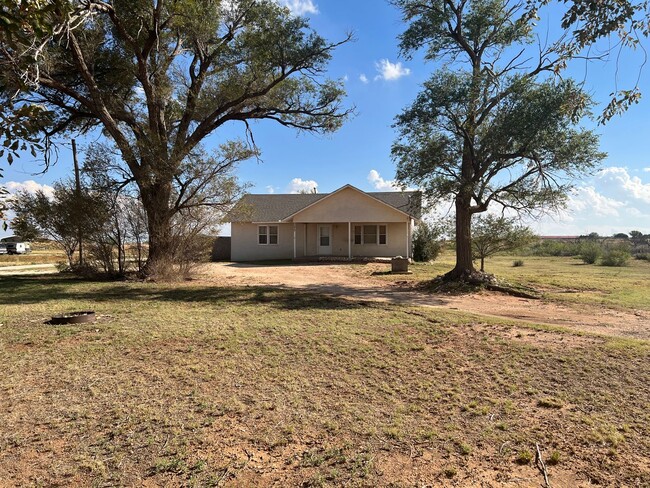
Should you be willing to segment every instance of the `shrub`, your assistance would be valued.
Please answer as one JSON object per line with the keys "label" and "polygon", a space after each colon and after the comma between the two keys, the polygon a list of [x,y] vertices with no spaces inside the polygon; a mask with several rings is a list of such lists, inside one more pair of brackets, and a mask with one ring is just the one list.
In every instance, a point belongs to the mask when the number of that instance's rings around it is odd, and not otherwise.
{"label": "shrub", "polygon": [[577,256],[580,252],[580,247],[579,243],[569,241],[569,242],[553,240],[544,240],[533,245],[528,249],[528,253],[534,256]]}
{"label": "shrub", "polygon": [[513,267],[520,267],[524,266],[524,261],[519,259],[513,262]]}
{"label": "shrub", "polygon": [[528,450],[524,449],[518,453],[516,460],[516,463],[522,465],[526,465],[530,463],[533,459],[533,454]]}
{"label": "shrub", "polygon": [[616,248],[612,248],[605,251],[602,258],[601,264],[604,266],[621,267],[626,266],[631,256],[629,251],[625,249]]}
{"label": "shrub", "polygon": [[602,248],[598,243],[594,242],[585,242],[580,245],[580,252],[579,256],[582,261],[586,264],[595,264],[598,259],[602,253]]}
{"label": "shrub", "polygon": [[547,464],[553,466],[559,464],[561,460],[561,456],[559,452],[557,451],[553,451],[550,456],[547,460]]}
{"label": "shrub", "polygon": [[413,234],[412,242],[413,250],[413,259],[417,262],[428,262],[436,259],[440,253],[442,246],[440,241],[441,231],[435,227],[425,222],[420,223]]}
{"label": "shrub", "polygon": [[635,259],[640,260],[650,261],[650,253],[639,253],[634,255]]}

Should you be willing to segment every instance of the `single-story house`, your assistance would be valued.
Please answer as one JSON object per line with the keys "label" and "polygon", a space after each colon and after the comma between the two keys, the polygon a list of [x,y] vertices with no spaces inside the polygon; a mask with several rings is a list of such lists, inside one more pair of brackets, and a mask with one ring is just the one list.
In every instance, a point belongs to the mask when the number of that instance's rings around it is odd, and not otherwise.
{"label": "single-story house", "polygon": [[359,257],[391,257],[398,256],[411,257],[411,237],[414,224],[421,218],[421,193],[416,191],[392,192],[364,192],[350,185],[346,185],[331,193],[323,194],[247,194],[240,200],[229,214],[227,219],[231,224],[231,261],[246,261],[307,258],[330,256],[353,259]]}

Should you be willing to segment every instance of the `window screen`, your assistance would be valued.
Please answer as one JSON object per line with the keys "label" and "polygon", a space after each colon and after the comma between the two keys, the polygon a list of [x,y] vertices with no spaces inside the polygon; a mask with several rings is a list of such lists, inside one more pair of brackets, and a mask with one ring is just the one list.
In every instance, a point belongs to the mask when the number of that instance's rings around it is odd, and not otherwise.
{"label": "window screen", "polygon": [[364,225],[363,228],[363,240],[364,244],[377,244],[377,226],[373,225]]}

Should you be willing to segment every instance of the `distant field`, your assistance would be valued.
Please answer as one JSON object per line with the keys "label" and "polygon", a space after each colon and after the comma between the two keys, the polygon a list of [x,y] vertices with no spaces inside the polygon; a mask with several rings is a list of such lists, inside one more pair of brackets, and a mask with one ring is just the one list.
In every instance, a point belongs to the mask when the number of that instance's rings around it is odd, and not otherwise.
{"label": "distant field", "polygon": [[[255,287],[221,287],[200,282],[176,284],[93,282],[52,276],[0,279],[0,412],[0,484],[4,486],[427,486],[542,486],[543,478],[531,461],[537,444],[541,447],[553,487],[650,486],[650,345],[643,341],[614,339],[507,324],[448,311],[375,303],[360,303],[299,292]],[[101,315],[96,325],[50,326],[42,323],[53,314],[93,308]],[[507,260],[491,262],[489,267],[514,277],[544,266],[527,257],[525,268],[508,269]],[[417,276],[434,271],[416,265]],[[565,286],[566,276],[551,286]]]}
{"label": "distant field", "polygon": [[[578,259],[566,257],[497,256],[486,260],[486,271],[513,284],[531,286],[543,291],[546,297],[556,300],[579,303],[604,305],[612,307],[635,308],[650,310],[650,262],[631,259],[627,267],[608,267],[597,265],[585,265]],[[410,267],[414,274],[404,279],[412,280],[424,280],[433,278],[450,270],[454,263],[454,254],[449,252],[441,255],[439,259],[430,264],[415,264]],[[525,266],[513,267],[514,259],[522,259]]]}
{"label": "distant field", "polygon": [[56,249],[39,249],[38,243],[30,254],[20,255],[0,255],[0,266],[22,265],[37,264],[55,264],[61,262],[67,262],[65,253]]}

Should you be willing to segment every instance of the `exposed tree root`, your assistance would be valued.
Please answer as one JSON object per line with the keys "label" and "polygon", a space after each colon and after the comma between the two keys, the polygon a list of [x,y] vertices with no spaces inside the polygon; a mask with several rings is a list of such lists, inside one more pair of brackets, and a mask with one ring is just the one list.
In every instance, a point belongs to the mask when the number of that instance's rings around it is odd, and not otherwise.
{"label": "exposed tree root", "polygon": [[423,288],[431,292],[453,294],[462,294],[476,292],[482,290],[486,290],[495,291],[508,294],[516,297],[528,299],[540,299],[541,297],[532,289],[525,289],[508,284],[503,282],[499,282],[494,275],[474,270],[468,270],[460,275],[454,271],[438,277],[424,284]]}

